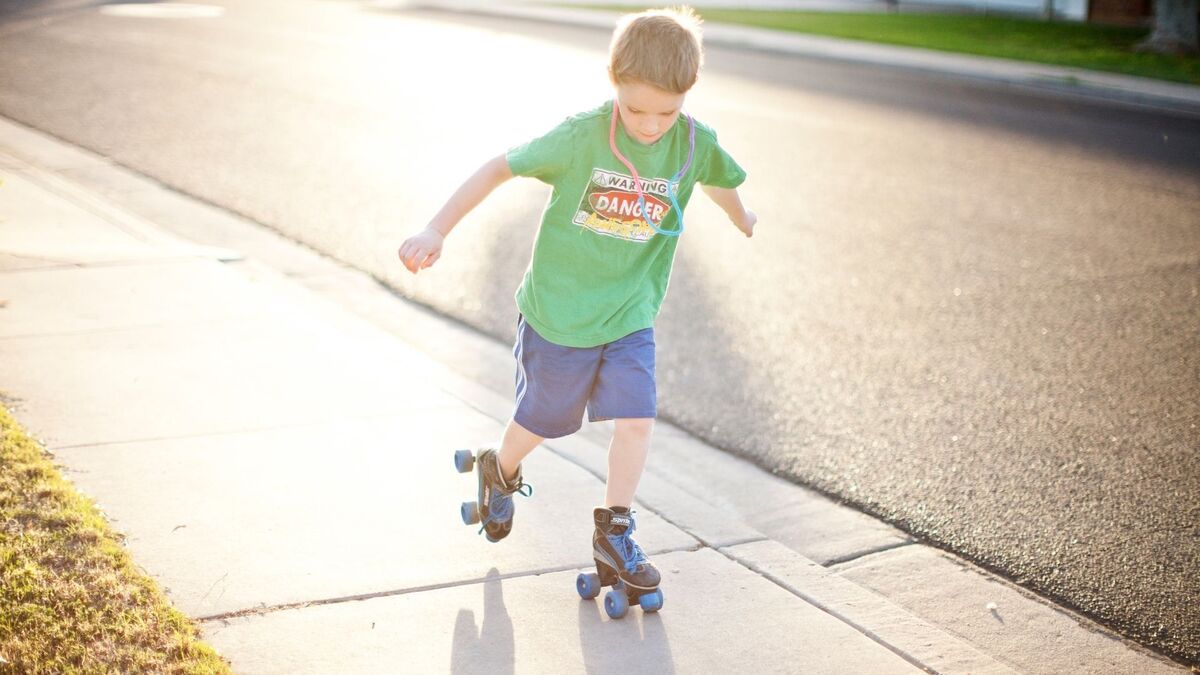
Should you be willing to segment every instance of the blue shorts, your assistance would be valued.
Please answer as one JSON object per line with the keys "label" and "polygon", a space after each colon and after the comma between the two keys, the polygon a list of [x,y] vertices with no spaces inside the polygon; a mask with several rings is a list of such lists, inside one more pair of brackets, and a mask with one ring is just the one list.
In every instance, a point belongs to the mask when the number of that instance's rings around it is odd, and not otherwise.
{"label": "blue shorts", "polygon": [[545,438],[556,438],[569,435],[581,429],[585,407],[591,422],[612,419],[656,417],[655,352],[653,328],[648,328],[632,333],[613,342],[589,348],[577,348],[561,346],[545,340],[521,317],[518,326],[514,355],[517,360],[515,421],[530,432]]}

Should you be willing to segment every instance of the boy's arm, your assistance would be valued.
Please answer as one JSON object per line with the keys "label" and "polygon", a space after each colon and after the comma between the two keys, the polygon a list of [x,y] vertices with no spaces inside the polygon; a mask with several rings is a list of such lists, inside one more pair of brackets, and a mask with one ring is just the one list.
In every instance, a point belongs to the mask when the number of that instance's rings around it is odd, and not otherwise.
{"label": "boy's arm", "polygon": [[744,207],[736,188],[722,188],[702,184],[701,188],[714,202],[724,210],[734,225],[748,237],[752,237],[757,218],[756,214]]}
{"label": "boy's arm", "polygon": [[513,177],[505,155],[501,155],[488,161],[459,187],[424,229],[406,239],[399,249],[399,257],[407,269],[414,274],[434,264],[440,256],[444,239],[465,216],[480,203],[497,187]]}

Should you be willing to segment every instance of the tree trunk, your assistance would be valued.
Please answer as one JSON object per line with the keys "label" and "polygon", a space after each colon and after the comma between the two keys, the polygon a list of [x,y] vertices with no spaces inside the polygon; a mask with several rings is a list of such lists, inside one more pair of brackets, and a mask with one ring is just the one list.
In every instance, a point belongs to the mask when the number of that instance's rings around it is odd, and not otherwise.
{"label": "tree trunk", "polygon": [[1138,44],[1137,50],[1177,54],[1194,54],[1200,51],[1200,41],[1198,41],[1198,12],[1200,12],[1200,0],[1155,0],[1155,25],[1153,33],[1144,41]]}

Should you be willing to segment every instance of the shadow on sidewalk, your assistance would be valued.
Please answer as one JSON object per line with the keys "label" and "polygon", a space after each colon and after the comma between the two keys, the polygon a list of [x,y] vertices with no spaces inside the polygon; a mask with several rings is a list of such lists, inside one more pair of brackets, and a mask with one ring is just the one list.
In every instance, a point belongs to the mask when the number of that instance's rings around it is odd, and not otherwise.
{"label": "shadow on sidewalk", "polygon": [[473,612],[468,609],[460,609],[456,619],[451,658],[451,674],[475,673],[484,671],[498,675],[515,672],[515,650],[513,625],[504,603],[502,585],[498,570],[493,567],[488,571],[484,584],[484,614],[481,626],[477,629]]}
{"label": "shadow on sidewalk", "polygon": [[594,600],[579,600],[578,625],[584,667],[587,673],[634,672],[651,672],[668,675],[675,672],[668,634],[662,617],[657,613],[644,613],[637,607],[631,607],[623,619],[604,622],[603,596]]}

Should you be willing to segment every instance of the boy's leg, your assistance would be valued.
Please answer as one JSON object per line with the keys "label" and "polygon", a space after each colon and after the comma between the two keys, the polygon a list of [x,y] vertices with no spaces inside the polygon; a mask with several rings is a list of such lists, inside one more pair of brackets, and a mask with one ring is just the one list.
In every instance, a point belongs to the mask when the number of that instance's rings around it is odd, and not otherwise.
{"label": "boy's leg", "polygon": [[642,593],[656,589],[661,581],[660,573],[631,536],[636,526],[630,506],[645,465],[654,423],[654,418],[616,418],[615,429],[609,452],[609,470],[606,493],[606,507],[594,509],[593,515],[595,528],[592,539],[593,553],[602,582],[605,574],[615,574],[626,584]]}
{"label": "boy's leg", "polygon": [[520,465],[525,456],[535,448],[543,439],[527,430],[515,421],[509,421],[499,450],[490,448],[480,450],[476,457],[476,470],[479,488],[478,506],[482,523],[481,530],[486,532],[488,540],[495,542],[502,540],[511,532],[514,512],[513,495],[517,493],[527,496],[532,495],[532,488],[523,482]]}
{"label": "boy's leg", "polygon": [[631,537],[637,524],[630,508],[647,459],[657,408],[654,375],[654,338],[652,329],[643,329],[604,346],[603,358],[589,403],[589,417],[593,420],[614,419],[615,427],[609,451],[605,507],[594,509],[593,554],[602,583],[614,573],[631,588],[648,593],[657,587],[662,576]]}
{"label": "boy's leg", "polygon": [[516,408],[505,430],[499,449],[483,449],[476,455],[480,516],[489,540],[494,542],[505,538],[511,530],[514,512],[512,494],[532,495],[532,486],[524,483],[521,468],[522,460],[546,438],[570,434],[578,429],[600,356],[600,349],[577,349],[553,344],[538,335],[523,318],[519,320],[514,355],[517,361],[516,384]]}
{"label": "boy's leg", "polygon": [[629,508],[645,465],[657,410],[655,375],[655,349],[653,328],[647,328],[628,335],[603,347],[602,359],[588,404],[589,418],[593,421],[612,419],[616,423],[607,458],[609,467],[605,501],[606,506]]}
{"label": "boy's leg", "polygon": [[606,507],[630,507],[644,468],[650,445],[654,422],[654,418],[628,418],[615,420],[615,429],[610,445],[608,457],[608,475],[605,502]]}
{"label": "boy's leg", "polygon": [[510,420],[505,430],[498,456],[499,464],[502,474],[506,481],[515,478],[520,464],[526,456],[542,442],[544,438],[533,433],[523,427],[514,420]]}

